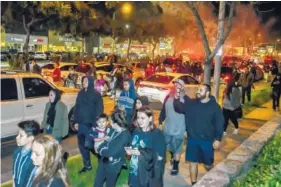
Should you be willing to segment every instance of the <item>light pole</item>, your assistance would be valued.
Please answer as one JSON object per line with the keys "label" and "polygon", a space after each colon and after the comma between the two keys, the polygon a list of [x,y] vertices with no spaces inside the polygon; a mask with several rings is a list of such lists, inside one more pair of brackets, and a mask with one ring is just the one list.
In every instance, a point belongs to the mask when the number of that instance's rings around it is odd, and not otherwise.
{"label": "light pole", "polygon": [[[132,13],[133,9],[133,5],[130,3],[123,3],[120,8],[117,9],[113,14],[113,21],[117,20],[116,19],[116,13],[120,10],[123,15],[127,15],[128,16]],[[112,51],[114,54],[115,50],[115,42],[116,44],[115,40],[116,36],[115,35],[115,26],[113,26],[112,31],[113,43],[113,47]]]}
{"label": "light pole", "polygon": [[275,53],[278,54],[277,49],[277,43],[281,42],[280,41],[279,37],[275,42]]}

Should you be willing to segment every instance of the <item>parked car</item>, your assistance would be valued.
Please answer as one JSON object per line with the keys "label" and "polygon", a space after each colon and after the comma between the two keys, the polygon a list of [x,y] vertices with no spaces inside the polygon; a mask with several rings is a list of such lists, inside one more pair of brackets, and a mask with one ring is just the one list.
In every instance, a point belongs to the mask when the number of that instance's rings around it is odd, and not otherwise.
{"label": "parked car", "polygon": [[35,52],[34,57],[34,59],[39,60],[47,60],[47,55],[43,52]]}
{"label": "parked car", "polygon": [[173,87],[173,82],[179,79],[184,80],[185,84],[184,88],[187,95],[192,98],[195,98],[197,90],[199,83],[196,79],[191,76],[187,74],[174,73],[166,72],[168,73],[162,72],[164,73],[157,73],[145,80],[141,82],[140,83],[137,93],[141,96],[146,96],[148,97],[150,101],[159,101],[163,104],[164,100]]}
{"label": "parked car", "polygon": [[5,51],[1,51],[1,60],[2,62],[2,58],[5,57],[7,60],[11,58],[11,54],[9,52]]}
{"label": "parked car", "polygon": [[49,101],[49,91],[53,88],[63,91],[62,97],[62,101],[67,105],[68,111],[68,115],[70,122],[70,131],[72,130],[74,125],[73,118],[73,109],[76,100],[77,94],[79,90],[76,89],[57,87],[43,78],[42,76],[34,73],[29,73],[17,71],[1,71],[1,126],[1,139],[16,135],[18,133],[18,129],[17,125],[20,121],[27,120],[34,120],[41,124],[43,117],[46,103]]}

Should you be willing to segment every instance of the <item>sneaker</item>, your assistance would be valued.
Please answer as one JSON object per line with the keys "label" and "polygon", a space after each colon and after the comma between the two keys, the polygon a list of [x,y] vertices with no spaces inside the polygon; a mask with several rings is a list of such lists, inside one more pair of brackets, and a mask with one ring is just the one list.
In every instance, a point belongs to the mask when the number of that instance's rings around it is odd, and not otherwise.
{"label": "sneaker", "polygon": [[223,136],[226,136],[227,134],[227,132],[225,132],[224,131]]}
{"label": "sneaker", "polygon": [[239,129],[235,129],[233,132],[234,135],[237,135],[239,131]]}
{"label": "sneaker", "polygon": [[171,171],[171,175],[174,176],[178,175],[179,169],[178,164],[179,166],[179,161],[175,161],[174,159],[173,166],[173,167]]}
{"label": "sneaker", "polygon": [[82,174],[88,171],[92,170],[92,167],[86,168],[88,167],[83,167],[78,173],[78,174]]}

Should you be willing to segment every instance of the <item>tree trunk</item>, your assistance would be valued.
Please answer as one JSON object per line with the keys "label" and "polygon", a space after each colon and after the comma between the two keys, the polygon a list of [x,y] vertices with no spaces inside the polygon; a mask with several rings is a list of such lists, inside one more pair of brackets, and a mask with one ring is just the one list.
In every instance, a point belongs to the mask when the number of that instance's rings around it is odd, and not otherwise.
{"label": "tree trunk", "polygon": [[[218,102],[219,94],[220,81],[221,71],[221,67],[222,53],[222,49],[223,45],[221,45],[220,52],[219,50],[217,54],[216,52],[215,60],[214,77],[214,85],[213,94]],[[226,2],[222,1],[220,1],[219,13],[218,24],[218,41],[223,40],[224,34],[224,24],[225,12]]]}
{"label": "tree trunk", "polygon": [[152,60],[154,60],[154,55],[157,44],[158,43],[153,43],[155,44],[151,44],[153,45],[152,54]]}
{"label": "tree trunk", "polygon": [[24,62],[27,63],[28,59],[28,55],[29,57],[28,52],[30,38],[31,32],[30,34],[30,29],[28,29],[26,33],[26,38],[23,49],[24,55],[23,54],[24,58]]}
{"label": "tree trunk", "polygon": [[212,63],[212,59],[207,59],[205,60],[204,69],[204,74],[203,83],[205,84],[212,85],[210,84],[211,82],[211,75]]}
{"label": "tree trunk", "polygon": [[129,59],[129,55],[131,44],[131,38],[129,38],[129,40],[127,52],[127,59]]}

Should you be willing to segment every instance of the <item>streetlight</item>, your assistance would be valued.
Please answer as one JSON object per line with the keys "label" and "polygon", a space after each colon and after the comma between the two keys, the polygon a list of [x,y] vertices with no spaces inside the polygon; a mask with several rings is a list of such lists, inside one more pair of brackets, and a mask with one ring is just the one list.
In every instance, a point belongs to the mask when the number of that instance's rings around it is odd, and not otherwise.
{"label": "streetlight", "polygon": [[128,25],[127,23],[125,26],[126,29],[129,29],[130,27],[129,23]]}
{"label": "streetlight", "polygon": [[[113,14],[113,21],[117,20],[116,19],[116,14],[118,11],[119,9],[123,15],[127,15],[127,16],[131,15],[131,14],[133,10],[133,5],[130,3],[123,3],[120,8],[117,9]],[[115,29],[114,26],[112,30],[113,40],[113,52],[114,54],[115,44]]]}

